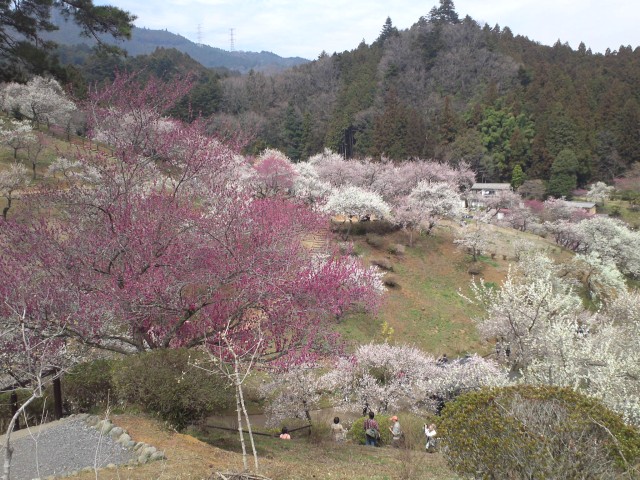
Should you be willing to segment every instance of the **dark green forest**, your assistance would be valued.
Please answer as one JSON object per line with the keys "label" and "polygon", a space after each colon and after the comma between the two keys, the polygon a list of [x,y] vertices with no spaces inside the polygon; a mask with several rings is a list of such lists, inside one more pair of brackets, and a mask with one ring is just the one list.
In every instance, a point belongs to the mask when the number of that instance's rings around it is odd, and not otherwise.
{"label": "dark green forest", "polygon": [[460,20],[449,0],[445,0],[406,31],[397,31],[388,18],[375,42],[368,46],[364,42],[351,51],[326,55],[273,77],[257,73],[223,80],[220,112],[232,118],[239,127],[255,129],[256,137],[252,147],[256,152],[265,146],[280,148],[296,161],[327,148],[347,155],[400,160],[413,157],[432,158],[453,163],[467,161],[483,181],[511,181],[515,170],[529,179],[562,176],[579,187],[593,180],[612,180],[640,158],[640,49],[621,45],[618,50],[595,55],[581,44],[577,51],[559,42],[549,48],[512,32],[509,28],[481,26],[468,16]]}
{"label": "dark green forest", "polygon": [[89,83],[110,78],[114,68],[136,70],[167,77],[194,70],[197,80],[196,89],[175,113],[182,117],[211,116],[211,130],[242,131],[249,140],[247,153],[257,153],[268,146],[280,149],[297,162],[328,148],[350,157],[388,158],[397,161],[415,157],[431,158],[450,163],[468,162],[476,172],[479,181],[513,181],[515,172],[518,184],[527,179],[545,179],[557,195],[596,180],[611,181],[640,159],[640,47],[621,46],[616,50],[594,54],[582,44],[575,50],[560,42],[548,47],[512,32],[508,27],[481,25],[468,16],[460,19],[451,0],[443,0],[407,30],[397,30],[389,17],[381,27],[380,35],[370,46],[363,42],[351,51],[321,55],[315,60],[274,75],[255,71],[242,75],[227,69],[206,69],[185,54],[172,49],[159,49],[150,54],[133,57],[97,56],[89,49],[62,47],[57,50],[68,80],[81,92]]}

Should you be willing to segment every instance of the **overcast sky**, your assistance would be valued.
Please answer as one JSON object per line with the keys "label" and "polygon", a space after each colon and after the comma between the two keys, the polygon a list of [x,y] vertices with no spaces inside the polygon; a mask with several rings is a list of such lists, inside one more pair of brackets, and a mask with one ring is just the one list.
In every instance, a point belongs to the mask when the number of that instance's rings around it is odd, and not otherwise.
{"label": "overcast sky", "polygon": [[[423,2],[416,0],[352,0],[346,1],[324,0],[95,0],[99,4],[112,4],[137,15],[136,26],[154,29],[166,29],[192,40],[229,51],[232,28],[235,50],[254,51],[269,51],[284,57],[298,56],[314,60],[323,50],[330,54],[354,49],[364,39],[368,45],[376,39],[387,17],[391,18],[394,26],[401,30],[408,28],[433,7],[439,5],[438,0]],[[509,26],[515,35],[520,34],[546,45],[551,45],[559,39],[576,49],[582,40],[593,52],[604,52],[608,47],[615,51],[622,45],[630,45],[634,48],[640,45],[640,0],[454,0],[456,10],[461,18],[468,14],[481,24]]]}

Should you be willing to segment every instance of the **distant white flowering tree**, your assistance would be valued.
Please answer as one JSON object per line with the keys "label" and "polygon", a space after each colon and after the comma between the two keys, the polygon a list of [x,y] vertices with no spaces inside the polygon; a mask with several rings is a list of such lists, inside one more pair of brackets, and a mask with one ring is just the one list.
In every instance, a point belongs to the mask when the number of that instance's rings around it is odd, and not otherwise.
{"label": "distant white flowering tree", "polygon": [[603,182],[599,181],[591,185],[588,192],[586,196],[589,200],[600,204],[604,203],[604,201],[609,199],[614,190],[614,186],[610,186]]}
{"label": "distant white flowering tree", "polygon": [[310,162],[301,162],[293,165],[297,174],[294,178],[292,189],[293,194],[297,197],[304,199],[308,204],[316,204],[328,196],[331,191],[331,185],[327,182],[323,181],[318,174],[316,169]]}
{"label": "distant white flowering tree", "polygon": [[391,208],[382,198],[379,194],[353,185],[347,185],[333,190],[329,196],[324,207],[324,211],[333,215],[337,215],[344,216],[350,227],[345,236],[349,235],[353,219],[361,220],[370,217],[374,217],[378,220],[390,218],[391,212]]}
{"label": "distant white flowering tree", "polygon": [[24,117],[30,120],[35,127],[44,124],[48,126],[55,125],[66,126],[71,115],[76,109],[76,105],[68,97],[57,81],[51,78],[35,77],[24,85],[13,83],[7,84],[4,88],[2,109],[8,112],[17,112]]}
{"label": "distant white flowering tree", "polygon": [[23,150],[28,148],[30,144],[36,141],[36,137],[33,132],[30,122],[26,120],[22,121],[10,120],[4,126],[0,125],[0,141],[12,149],[14,159],[17,159],[18,150]]}
{"label": "distant white flowering tree", "polygon": [[420,181],[410,194],[396,205],[395,213],[396,222],[400,224],[405,228],[412,229],[429,234],[441,219],[446,218],[454,219],[462,217],[464,210],[464,206],[455,186],[445,182],[434,182]]}
{"label": "distant white flowering tree", "polygon": [[574,325],[574,331],[578,328],[579,316],[583,311],[581,301],[567,281],[558,277],[558,268],[549,257],[540,252],[536,252],[526,256],[517,264],[511,267],[501,287],[497,289],[492,285],[488,285],[481,279],[471,284],[473,300],[484,306],[486,314],[479,320],[478,328],[485,339],[501,339],[510,345],[510,355],[507,360],[511,367],[517,370],[526,367],[533,359],[544,355],[546,348],[537,341],[553,325],[557,323]]}
{"label": "distant white flowering tree", "polygon": [[623,221],[611,218],[596,216],[582,221],[575,226],[576,233],[581,243],[579,251],[586,253],[597,252],[603,261],[614,263],[622,273],[636,277],[640,277],[640,241],[640,232],[631,230]]}
{"label": "distant white flowering tree", "polygon": [[493,362],[485,360],[477,356],[441,363],[431,356],[414,347],[385,344],[360,345],[351,358],[341,359],[332,371],[328,372],[319,379],[319,386],[333,396],[335,405],[339,408],[358,411],[365,404],[374,410],[384,412],[403,409],[421,413],[433,410],[437,403],[437,399],[447,399],[461,392],[483,386],[494,386],[506,384],[506,372]]}
{"label": "distant white flowering tree", "polygon": [[28,185],[30,181],[27,168],[21,164],[14,163],[4,170],[0,170],[0,196],[5,198],[6,204],[2,211],[2,216],[6,221],[9,210],[19,191]]}
{"label": "distant white flowering tree", "polygon": [[513,370],[521,372],[524,382],[566,386],[599,399],[634,423],[640,423],[640,295],[637,291],[629,292],[616,274],[596,256],[581,258],[578,262],[589,263],[591,270],[587,274],[597,277],[598,285],[593,287],[605,300],[599,312],[595,313],[585,309],[571,279],[561,273],[566,273],[566,267],[556,264],[541,252],[525,256],[510,270],[500,289],[487,285],[481,280],[471,285],[476,299],[486,307],[486,313],[479,321],[479,331],[488,340],[500,339],[509,346],[509,355],[503,359]]}
{"label": "distant white flowering tree", "polygon": [[294,366],[284,373],[274,374],[271,381],[262,385],[259,392],[269,399],[265,411],[268,426],[277,426],[285,420],[295,418],[311,422],[311,411],[318,408],[321,397],[321,390],[318,383],[319,375],[318,365],[304,363]]}

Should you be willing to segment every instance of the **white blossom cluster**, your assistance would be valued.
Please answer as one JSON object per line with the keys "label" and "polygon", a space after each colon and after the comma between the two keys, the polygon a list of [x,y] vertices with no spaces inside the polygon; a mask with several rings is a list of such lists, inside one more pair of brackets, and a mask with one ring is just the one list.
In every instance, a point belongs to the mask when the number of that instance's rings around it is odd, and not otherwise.
{"label": "white blossom cluster", "polygon": [[449,399],[458,394],[484,386],[495,386],[507,384],[506,372],[495,363],[474,355],[442,363],[414,347],[383,344],[369,344],[360,346],[350,359],[341,359],[332,371],[322,376],[319,381],[322,389],[327,392],[331,392],[337,407],[347,410],[357,411],[366,404],[375,411],[387,412],[395,410],[409,410],[419,413],[433,410],[439,401]]}
{"label": "white blossom cluster", "polygon": [[[475,299],[485,306],[486,314],[479,321],[479,329],[486,339],[498,342],[505,363],[522,375],[522,382],[566,386],[599,399],[633,423],[640,424],[640,293],[628,291],[616,266],[593,253],[578,257],[575,262],[586,277],[581,278],[601,300],[599,311],[593,312],[585,308],[576,288],[576,282],[563,265],[557,265],[547,256],[539,252],[534,252],[522,258],[516,266],[511,268],[501,288],[497,289],[480,281],[472,285]],[[508,344],[509,355],[504,354]]]}

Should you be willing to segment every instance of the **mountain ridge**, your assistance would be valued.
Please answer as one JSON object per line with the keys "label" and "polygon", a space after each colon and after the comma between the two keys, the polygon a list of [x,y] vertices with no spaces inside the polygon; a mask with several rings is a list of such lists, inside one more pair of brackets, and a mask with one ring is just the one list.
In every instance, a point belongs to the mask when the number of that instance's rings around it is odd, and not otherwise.
{"label": "mountain ridge", "polygon": [[[257,52],[235,51],[227,51],[219,48],[193,42],[182,36],[166,30],[156,30],[143,27],[133,27],[131,40],[117,41],[106,35],[100,36],[100,40],[106,44],[117,46],[127,52],[129,56],[147,55],[152,53],[158,48],[173,48],[188,55],[207,68],[225,68],[243,73],[247,73],[252,70],[267,73],[275,73],[310,61],[300,57],[282,57],[272,52],[266,51]],[[64,46],[82,45],[95,46],[97,42],[94,38],[81,37],[80,28],[54,12],[52,16],[52,22],[60,29],[43,35],[45,38]]]}

